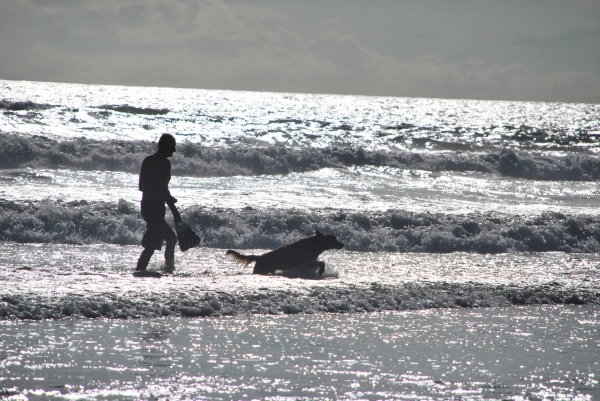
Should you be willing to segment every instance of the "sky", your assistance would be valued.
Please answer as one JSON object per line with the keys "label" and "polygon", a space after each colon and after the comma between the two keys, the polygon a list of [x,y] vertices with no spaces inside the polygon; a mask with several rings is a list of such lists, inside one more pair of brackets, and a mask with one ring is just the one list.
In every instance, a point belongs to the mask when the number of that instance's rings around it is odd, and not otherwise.
{"label": "sky", "polygon": [[185,0],[0,0],[0,79],[193,88],[389,96],[600,103],[600,0]]}

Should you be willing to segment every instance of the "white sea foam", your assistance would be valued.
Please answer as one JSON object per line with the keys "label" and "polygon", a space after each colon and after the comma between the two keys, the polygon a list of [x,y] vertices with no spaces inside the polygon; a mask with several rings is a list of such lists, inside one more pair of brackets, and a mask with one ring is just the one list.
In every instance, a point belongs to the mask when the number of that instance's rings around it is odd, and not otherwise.
{"label": "white sea foam", "polygon": [[[267,209],[247,207],[239,209],[193,206],[181,209],[183,218],[203,239],[201,246],[217,248],[274,248],[320,230],[334,234],[351,250],[373,252],[430,252],[434,253],[465,252],[487,253],[556,251],[586,253],[600,251],[600,220],[594,215],[566,215],[557,211],[526,215],[517,215],[495,212],[476,212],[463,215],[446,213],[416,212],[395,209],[366,211],[341,209]],[[0,236],[2,240],[23,243],[110,244],[135,245],[140,243],[145,227],[137,205],[121,199],[117,202],[51,200],[19,202],[0,198]]]}
{"label": "white sea foam", "polygon": [[[243,269],[225,256],[224,250],[200,248],[176,255],[177,272],[158,278],[132,278],[133,266],[139,251],[139,247],[109,245],[73,246],[46,244],[4,244],[0,248],[0,262],[6,267],[0,276],[0,281],[11,283],[0,291],[0,319],[123,318],[174,316],[213,316],[259,314],[340,313],[441,308],[505,306],[527,304],[600,304],[600,278],[597,255],[574,256],[562,253],[545,253],[532,257],[526,254],[483,255],[463,253],[444,254],[366,253],[342,251],[329,251],[321,256],[327,266],[324,277],[314,276],[312,280],[252,275],[250,268]],[[161,271],[160,255],[156,255],[150,269]],[[249,250],[260,254],[265,250]]]}
{"label": "white sea foam", "polygon": [[[488,152],[429,152],[417,151],[365,150],[362,146],[326,147],[322,148],[306,147],[288,147],[281,144],[265,147],[229,146],[225,148],[213,148],[188,142],[181,142],[173,159],[173,174],[183,176],[208,177],[223,177],[239,175],[285,174],[318,170],[324,168],[362,167],[367,166],[379,168],[397,168],[438,172],[468,172],[480,174],[492,173],[504,176],[547,181],[591,181],[600,179],[600,157],[570,153],[548,154],[536,152],[515,151],[507,148]],[[56,168],[137,172],[142,159],[155,151],[155,143],[136,141],[103,141],[80,139],[65,141],[52,140],[45,137],[7,134],[0,137],[0,168]]]}

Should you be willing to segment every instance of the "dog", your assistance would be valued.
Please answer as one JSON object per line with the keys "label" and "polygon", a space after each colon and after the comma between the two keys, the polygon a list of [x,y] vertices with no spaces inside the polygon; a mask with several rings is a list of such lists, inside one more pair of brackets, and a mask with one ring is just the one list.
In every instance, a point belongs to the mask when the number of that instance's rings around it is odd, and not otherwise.
{"label": "dog", "polygon": [[261,255],[243,255],[233,250],[227,250],[226,255],[233,258],[239,263],[246,266],[253,262],[256,262],[252,273],[264,275],[275,274],[278,270],[283,271],[300,268],[319,268],[319,275],[322,276],[325,270],[325,263],[317,260],[318,256],[324,251],[332,249],[342,249],[344,244],[338,241],[334,235],[321,233],[317,230],[315,235],[303,238],[293,242],[284,245],[274,250]]}

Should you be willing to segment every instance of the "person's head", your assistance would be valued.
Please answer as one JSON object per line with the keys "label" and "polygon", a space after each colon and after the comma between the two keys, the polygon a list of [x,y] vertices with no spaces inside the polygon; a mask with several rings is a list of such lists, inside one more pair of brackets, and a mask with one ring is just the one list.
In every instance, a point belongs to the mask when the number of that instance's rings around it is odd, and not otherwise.
{"label": "person's head", "polygon": [[160,138],[158,142],[158,152],[166,157],[171,157],[176,150],[176,142],[174,137],[170,134],[163,134]]}

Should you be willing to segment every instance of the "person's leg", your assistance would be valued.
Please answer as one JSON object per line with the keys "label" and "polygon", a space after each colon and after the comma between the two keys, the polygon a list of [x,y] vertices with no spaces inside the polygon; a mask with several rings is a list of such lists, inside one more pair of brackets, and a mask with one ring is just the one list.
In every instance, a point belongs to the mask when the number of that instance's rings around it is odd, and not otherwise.
{"label": "person's leg", "polygon": [[176,243],[176,242],[167,241],[165,251],[165,270],[168,272],[172,272],[174,269],[174,251]]}
{"label": "person's leg", "polygon": [[142,245],[144,249],[139,257],[136,270],[140,271],[146,270],[151,258],[156,250],[160,250],[162,247],[163,237],[164,235],[161,220],[147,220],[147,229],[142,239]]}
{"label": "person's leg", "polygon": [[150,248],[144,248],[144,249],[140,255],[140,256],[137,263],[136,271],[145,271],[153,255],[154,251],[154,249]]}
{"label": "person's leg", "polygon": [[165,270],[172,272],[174,269],[174,252],[177,241],[177,236],[171,228],[165,221],[163,228],[164,238],[166,242],[165,253],[164,252],[165,262]]}
{"label": "person's leg", "polygon": [[[163,241],[168,238],[174,236],[176,242],[176,236],[165,221],[165,207],[164,202],[146,201],[142,201],[141,206],[141,213],[143,218],[147,224],[146,231],[142,239],[142,245],[144,249],[138,261],[137,270],[145,270],[155,250],[161,250]],[[174,244],[170,251],[168,243],[165,253],[165,257],[170,256],[172,261],[174,257]]]}

